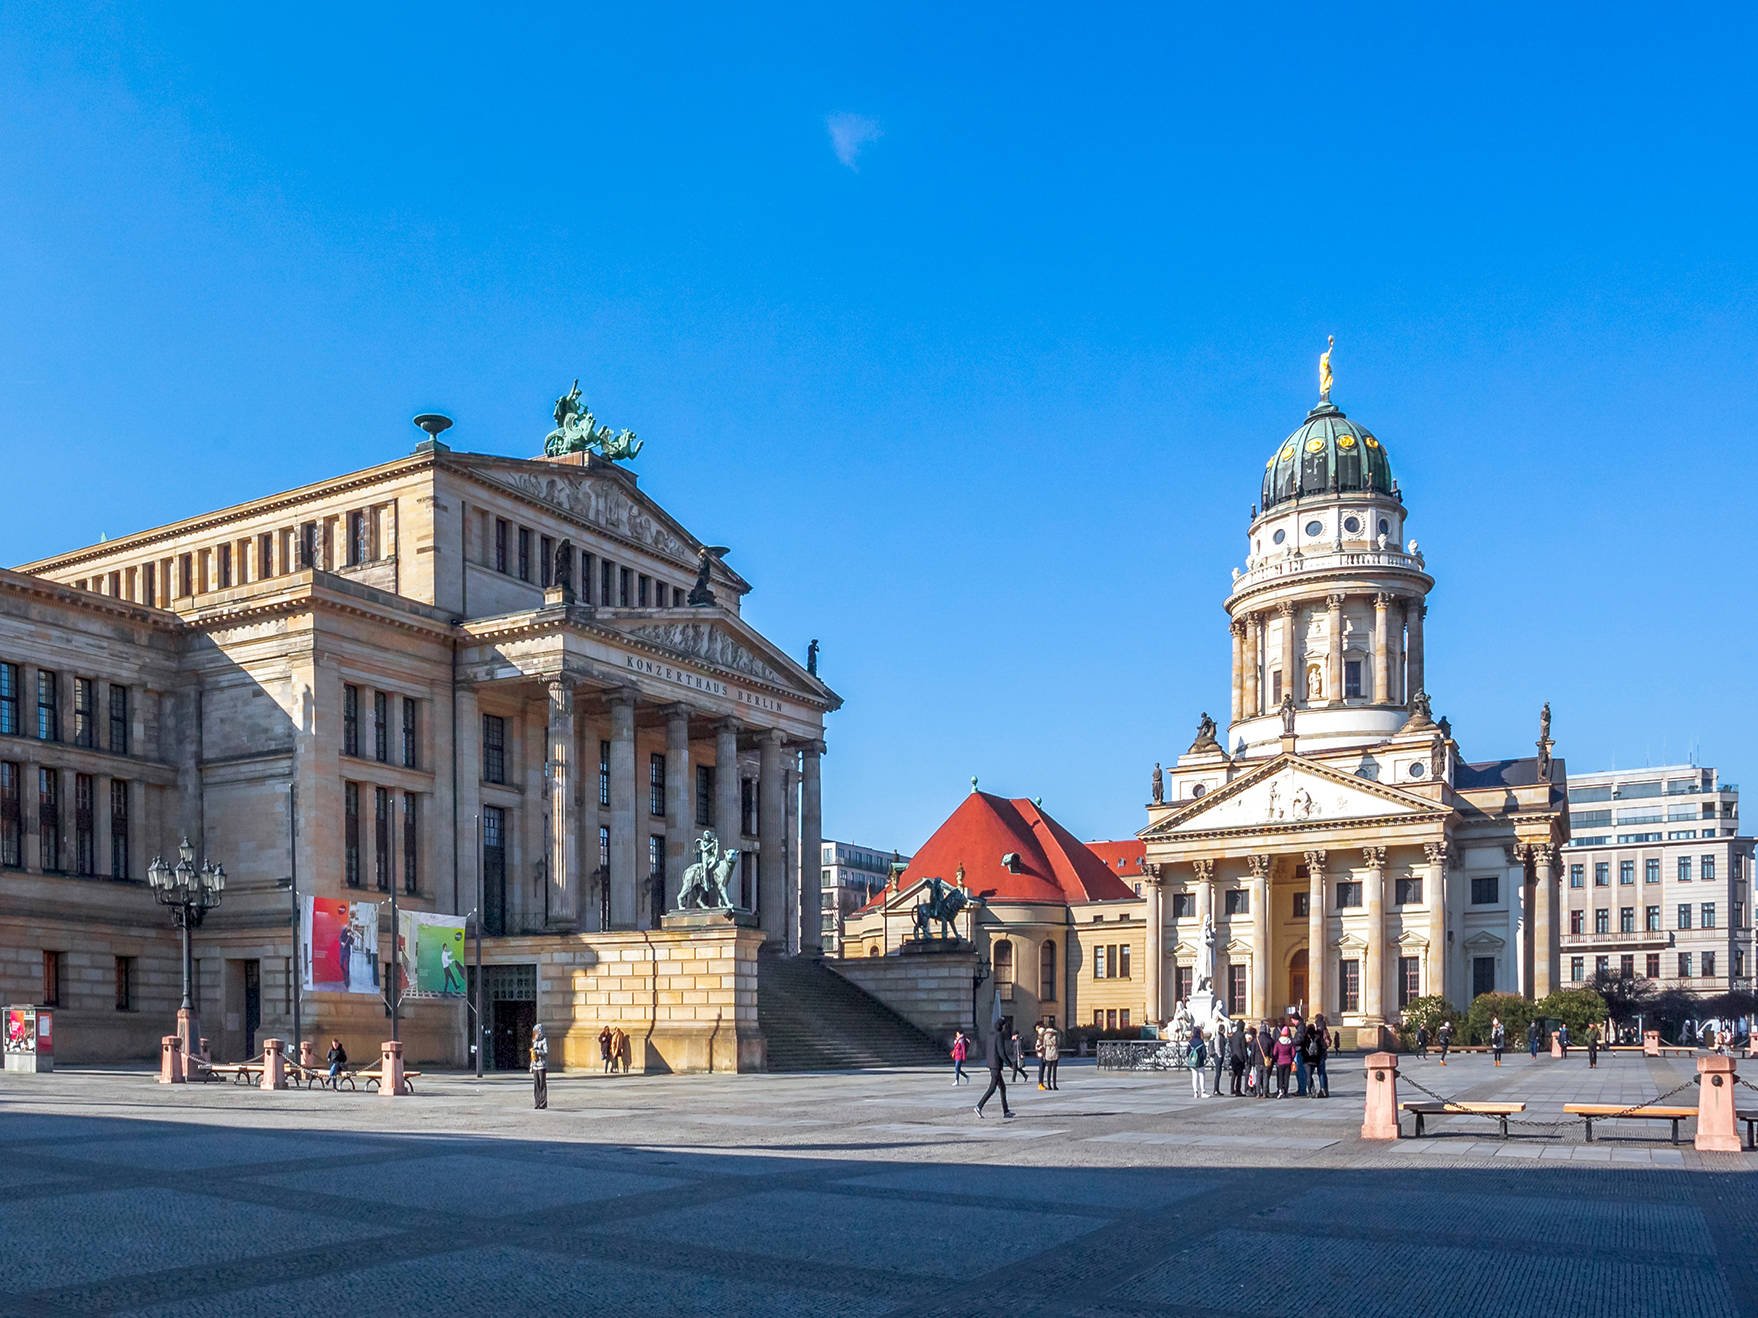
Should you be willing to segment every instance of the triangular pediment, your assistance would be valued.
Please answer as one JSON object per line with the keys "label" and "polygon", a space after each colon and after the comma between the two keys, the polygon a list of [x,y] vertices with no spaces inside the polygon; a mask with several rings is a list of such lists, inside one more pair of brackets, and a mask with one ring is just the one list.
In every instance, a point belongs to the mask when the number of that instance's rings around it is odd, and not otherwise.
{"label": "triangular pediment", "polygon": [[1441,816],[1449,812],[1447,807],[1388,785],[1341,772],[1330,766],[1289,753],[1281,755],[1216,790],[1185,805],[1139,835],[1144,839],[1163,839],[1189,834],[1231,830],[1253,830],[1332,826],[1341,822]]}
{"label": "triangular pediment", "polygon": [[595,618],[596,625],[635,644],[675,658],[698,668],[718,669],[731,676],[761,682],[811,700],[828,702],[831,708],[840,707],[841,701],[829,687],[736,616],[716,608],[699,610],[669,610],[638,617],[610,615]]}

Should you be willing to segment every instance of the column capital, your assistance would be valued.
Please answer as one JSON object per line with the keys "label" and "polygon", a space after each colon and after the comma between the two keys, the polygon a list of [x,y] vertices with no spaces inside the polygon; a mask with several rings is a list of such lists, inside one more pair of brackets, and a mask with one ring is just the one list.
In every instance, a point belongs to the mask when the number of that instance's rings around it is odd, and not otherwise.
{"label": "column capital", "polygon": [[639,694],[638,689],[632,686],[622,685],[613,688],[607,692],[606,699],[611,706],[627,706],[631,708],[638,702]]}
{"label": "column capital", "polygon": [[1237,617],[1230,620],[1229,631],[1236,637],[1243,637],[1246,631],[1246,621],[1242,618]]}
{"label": "column capital", "polygon": [[1200,882],[1207,882],[1213,879],[1215,862],[1211,859],[1196,859],[1191,862],[1194,870],[1196,879]]}
{"label": "column capital", "polygon": [[1448,856],[1448,844],[1444,841],[1425,843],[1424,850],[1427,861],[1431,864],[1443,864]]}
{"label": "column capital", "polygon": [[1541,867],[1548,867],[1554,864],[1557,858],[1557,848],[1549,842],[1531,844],[1534,863]]}
{"label": "column capital", "polygon": [[683,702],[671,702],[660,707],[660,711],[668,720],[683,719],[687,721],[693,711],[689,705]]}
{"label": "column capital", "polygon": [[1266,879],[1270,873],[1273,863],[1273,857],[1266,853],[1262,854],[1254,853],[1247,856],[1247,862],[1251,876],[1255,879]]}
{"label": "column capital", "polygon": [[1163,874],[1163,865],[1159,862],[1144,861],[1141,866],[1141,872],[1144,878],[1151,884],[1157,887],[1161,883]]}
{"label": "column capital", "polygon": [[1384,846],[1369,846],[1363,848],[1364,863],[1369,867],[1375,869],[1382,869],[1385,865],[1387,850]]}
{"label": "column capital", "polygon": [[773,728],[760,729],[757,734],[757,738],[760,744],[767,744],[772,745],[779,749],[786,740],[785,735],[781,730]]}
{"label": "column capital", "polygon": [[1316,879],[1322,878],[1326,875],[1328,855],[1327,851],[1321,849],[1305,851],[1305,856],[1310,876]]}
{"label": "column capital", "polygon": [[1346,597],[1344,593],[1340,592],[1332,592],[1327,595],[1326,600],[1328,608],[1335,610],[1339,609],[1343,606]]}
{"label": "column capital", "polygon": [[800,753],[821,757],[827,753],[826,743],[822,740],[808,740],[799,744]]}
{"label": "column capital", "polygon": [[1373,597],[1373,601],[1376,611],[1384,612],[1389,609],[1394,597],[1386,592],[1376,592]]}
{"label": "column capital", "polygon": [[1276,611],[1278,615],[1285,619],[1292,617],[1295,610],[1295,604],[1291,601],[1284,600],[1276,604]]}
{"label": "column capital", "polygon": [[571,717],[573,710],[575,681],[569,674],[559,674],[546,681],[546,691],[553,716]]}

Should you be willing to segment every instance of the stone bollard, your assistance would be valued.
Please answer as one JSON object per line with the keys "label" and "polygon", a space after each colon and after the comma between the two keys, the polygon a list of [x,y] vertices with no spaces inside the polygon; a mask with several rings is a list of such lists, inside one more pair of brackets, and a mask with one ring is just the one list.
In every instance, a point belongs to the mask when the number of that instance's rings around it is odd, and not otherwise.
{"label": "stone bollard", "polygon": [[401,1096],[403,1087],[403,1044],[399,1041],[384,1041],[381,1045],[381,1057],[379,1090],[381,1097],[392,1098]]}
{"label": "stone bollard", "polygon": [[318,1069],[318,1059],[315,1045],[312,1040],[307,1039],[301,1041],[299,1049],[299,1064],[309,1070]]}
{"label": "stone bollard", "polygon": [[1390,1052],[1374,1052],[1365,1059],[1366,1087],[1364,1118],[1361,1129],[1361,1138],[1365,1140],[1400,1139],[1397,1088],[1397,1057]]}
{"label": "stone bollard", "polygon": [[1661,1055],[1660,1040],[1660,1032],[1656,1030],[1644,1030],[1642,1035],[1644,1056],[1657,1057]]}
{"label": "stone bollard", "polygon": [[286,1089],[287,1083],[283,1044],[280,1039],[270,1038],[264,1042],[263,1071],[259,1086],[265,1090]]}
{"label": "stone bollard", "polygon": [[1551,1031],[1551,1057],[1554,1059],[1562,1059],[1564,1055],[1561,1040],[1560,1031]]}
{"label": "stone bollard", "polygon": [[1694,1145],[1700,1151],[1739,1152],[1741,1147],[1736,1128],[1734,1089],[1737,1078],[1734,1058],[1726,1055],[1711,1055],[1697,1058],[1699,1077],[1699,1107]]}
{"label": "stone bollard", "polygon": [[161,1068],[159,1076],[159,1084],[181,1084],[186,1082],[180,1036],[174,1035],[165,1035],[161,1041]]}

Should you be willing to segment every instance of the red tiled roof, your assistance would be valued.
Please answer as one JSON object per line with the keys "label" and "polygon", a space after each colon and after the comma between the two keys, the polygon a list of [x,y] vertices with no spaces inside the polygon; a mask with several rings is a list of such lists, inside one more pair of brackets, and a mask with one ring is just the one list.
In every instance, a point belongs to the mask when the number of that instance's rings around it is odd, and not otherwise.
{"label": "red tiled roof", "polygon": [[1113,874],[1123,877],[1131,877],[1140,875],[1145,856],[1145,844],[1138,839],[1132,838],[1116,841],[1093,841],[1086,844],[1087,848],[1099,857]]}
{"label": "red tiled roof", "polygon": [[[915,854],[901,878],[900,891],[932,875],[954,883],[961,862],[971,893],[989,900],[1063,903],[1134,898],[1134,885],[1121,879],[1107,862],[1029,800],[1005,798],[982,792],[972,792]],[[1018,854],[1019,872],[1013,873],[1001,863],[1003,855]],[[1143,845],[1133,843],[1139,855]]]}

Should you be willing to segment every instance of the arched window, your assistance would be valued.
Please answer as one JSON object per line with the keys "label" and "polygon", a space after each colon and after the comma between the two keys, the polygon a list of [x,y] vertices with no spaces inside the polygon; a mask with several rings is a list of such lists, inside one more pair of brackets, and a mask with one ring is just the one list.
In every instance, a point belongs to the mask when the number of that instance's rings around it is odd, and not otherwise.
{"label": "arched window", "polygon": [[867,953],[868,957],[875,957],[881,955],[878,946],[869,946]]}
{"label": "arched window", "polygon": [[1057,1000],[1057,954],[1056,945],[1053,940],[1047,940],[1040,948],[1040,986],[1038,995],[1041,1002],[1053,1002]]}
{"label": "arched window", "polygon": [[1004,938],[994,941],[992,955],[993,971],[996,989],[1001,1001],[1010,1003],[1013,999],[1014,979],[1014,955],[1010,940]]}

